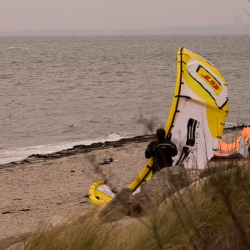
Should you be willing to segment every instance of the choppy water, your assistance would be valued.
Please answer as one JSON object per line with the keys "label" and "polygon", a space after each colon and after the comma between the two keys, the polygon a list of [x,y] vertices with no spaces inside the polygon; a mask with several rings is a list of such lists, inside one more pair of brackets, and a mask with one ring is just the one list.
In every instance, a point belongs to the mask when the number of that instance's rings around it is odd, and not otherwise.
{"label": "choppy water", "polygon": [[227,118],[227,125],[236,124],[249,124],[250,108],[248,104],[250,90],[250,86],[248,77],[250,65],[249,36],[121,36],[69,37],[0,37],[0,130],[0,163],[22,159],[33,153],[47,153],[67,148],[77,144],[89,144],[95,141],[116,140],[122,137],[129,137],[146,133],[144,126],[137,121],[140,116],[147,119],[154,119],[156,127],[164,125],[168,116],[175,84],[176,70],[176,55],[179,47],[184,47],[206,58],[218,68],[228,82],[230,112]]}

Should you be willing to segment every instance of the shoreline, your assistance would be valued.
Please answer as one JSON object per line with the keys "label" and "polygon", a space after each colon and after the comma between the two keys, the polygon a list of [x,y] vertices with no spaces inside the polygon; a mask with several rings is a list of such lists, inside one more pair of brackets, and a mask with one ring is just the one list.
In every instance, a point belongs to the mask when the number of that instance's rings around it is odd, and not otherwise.
{"label": "shoreline", "polygon": [[82,144],[76,145],[71,148],[69,148],[62,150],[46,154],[33,154],[22,160],[16,161],[12,161],[8,163],[6,163],[0,164],[0,169],[6,167],[10,165],[18,165],[26,163],[33,163],[37,161],[49,159],[58,159],[58,158],[71,156],[79,154],[91,152],[91,151],[101,149],[113,147],[121,147],[127,144],[132,143],[148,142],[156,138],[154,134],[151,135],[145,135],[137,136],[129,138],[123,138],[116,141],[112,141],[98,142],[87,145]]}
{"label": "shoreline", "polygon": [[[135,142],[148,142],[151,140],[155,139],[155,135],[153,134],[149,134],[151,135],[144,135],[136,136],[129,138],[123,138],[116,141],[114,141],[96,142],[88,145],[82,144],[76,145],[70,148],[68,148],[50,153],[40,154],[32,154],[25,158],[21,160],[15,161],[11,161],[6,163],[0,164],[0,169],[14,164],[16,165],[48,159],[56,159],[61,157],[65,157],[78,154],[81,153],[85,153],[89,152],[93,150],[99,149],[107,147],[120,147],[128,143]],[[237,131],[241,131],[247,125],[238,125],[240,126],[229,127],[224,129],[224,131],[223,135],[225,135],[229,133],[230,132]]]}

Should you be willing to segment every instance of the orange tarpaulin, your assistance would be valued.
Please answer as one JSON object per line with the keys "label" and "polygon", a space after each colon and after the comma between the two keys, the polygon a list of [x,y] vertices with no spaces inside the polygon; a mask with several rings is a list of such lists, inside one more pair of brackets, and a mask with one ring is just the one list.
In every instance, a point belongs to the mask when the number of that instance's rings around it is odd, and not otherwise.
{"label": "orange tarpaulin", "polygon": [[245,140],[245,144],[247,144],[250,138],[250,127],[244,127],[244,128],[241,133],[242,135],[245,139],[244,142]]}
{"label": "orange tarpaulin", "polygon": [[226,143],[221,140],[219,142],[217,149],[214,154],[215,156],[222,157],[226,157],[234,154],[237,153],[241,154],[244,157],[249,157],[249,153],[248,148],[250,145],[250,127],[244,127],[242,131],[240,136],[235,140],[235,142],[230,143]]}
{"label": "orange tarpaulin", "polygon": [[238,152],[238,151],[240,147],[240,141],[242,137],[243,136],[239,136],[236,140],[235,142],[228,144],[226,143],[221,140],[220,141],[218,145],[217,151],[215,151],[215,155],[218,156],[228,156],[236,152]]}

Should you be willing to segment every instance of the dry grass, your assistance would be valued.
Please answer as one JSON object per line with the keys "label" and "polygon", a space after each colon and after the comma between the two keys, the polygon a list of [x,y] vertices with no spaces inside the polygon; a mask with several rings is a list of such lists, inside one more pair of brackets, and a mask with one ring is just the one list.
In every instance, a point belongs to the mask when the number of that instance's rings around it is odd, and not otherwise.
{"label": "dry grass", "polygon": [[143,218],[130,218],[115,222],[111,222],[105,223],[99,219],[97,209],[86,215],[74,218],[49,230],[39,232],[31,239],[30,244],[24,249],[39,249],[43,250],[56,249],[61,250],[72,249],[76,250],[85,249],[106,249],[110,250],[143,249],[212,249],[250,249],[250,173],[248,165],[241,166],[235,165],[229,165],[230,170],[218,171],[211,171],[209,176],[200,182],[199,188],[190,186],[181,193],[177,193],[170,198],[162,205],[158,213],[151,211],[150,216]]}

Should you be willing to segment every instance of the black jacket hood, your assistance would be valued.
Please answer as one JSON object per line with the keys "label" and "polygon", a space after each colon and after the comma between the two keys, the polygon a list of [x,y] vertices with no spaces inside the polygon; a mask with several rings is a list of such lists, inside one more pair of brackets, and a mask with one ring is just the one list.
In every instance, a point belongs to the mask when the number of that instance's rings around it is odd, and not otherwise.
{"label": "black jacket hood", "polygon": [[158,140],[161,141],[165,139],[166,133],[164,129],[163,128],[159,128],[161,129],[158,129],[156,133],[157,137]]}

